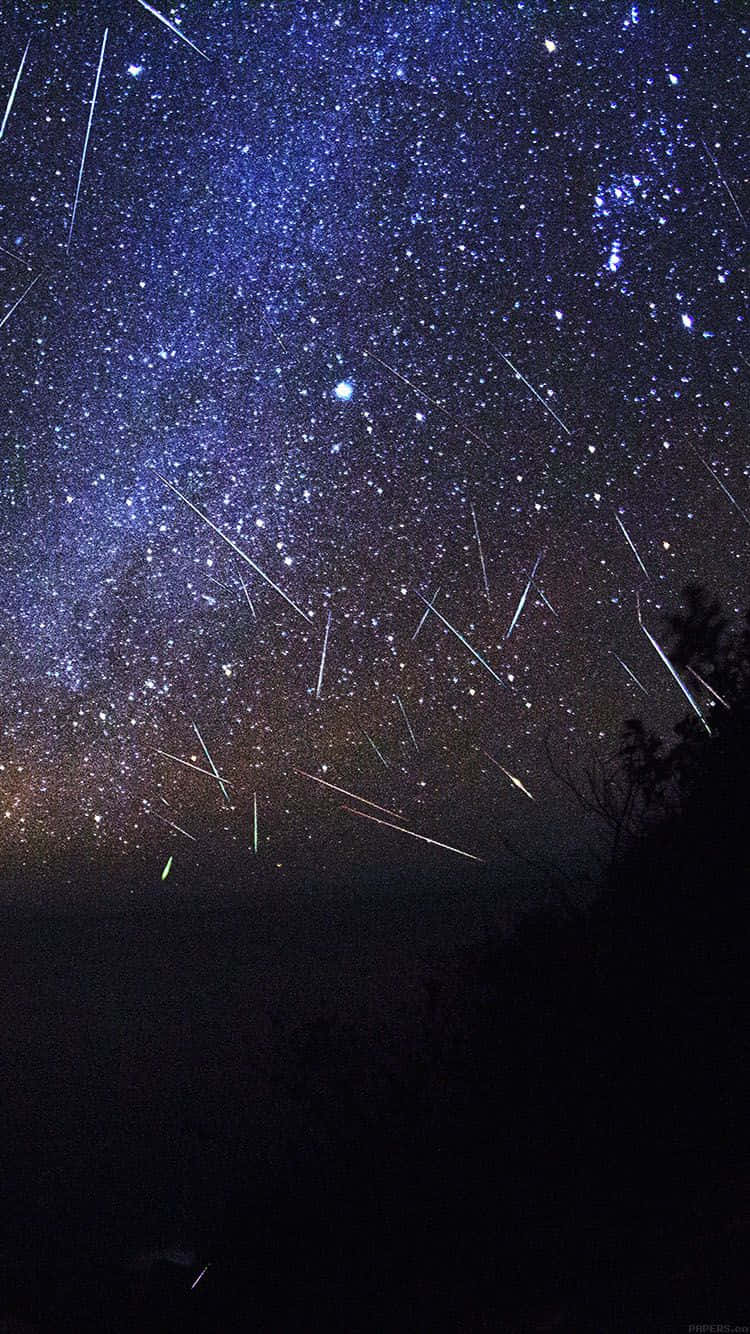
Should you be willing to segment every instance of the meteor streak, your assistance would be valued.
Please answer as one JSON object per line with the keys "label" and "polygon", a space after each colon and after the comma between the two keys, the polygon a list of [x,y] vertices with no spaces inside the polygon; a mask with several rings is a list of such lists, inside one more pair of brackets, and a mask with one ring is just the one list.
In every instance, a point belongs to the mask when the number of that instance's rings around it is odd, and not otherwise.
{"label": "meteor streak", "polygon": [[169,758],[178,763],[194,770],[217,781],[222,782],[228,785],[233,785],[227,780],[223,779],[213,771],[207,770],[172,754],[157,748],[155,753],[167,758]]}
{"label": "meteor streak", "polygon": [[351,798],[389,815],[393,815],[395,819],[402,819],[400,813],[393,811],[374,802],[328,781],[295,768],[294,772],[299,775]]}
{"label": "meteor streak", "polygon": [[533,801],[537,800],[535,798],[519,779],[513,775],[487,752],[485,752],[486,757],[501,770],[513,785],[527,795]]}
{"label": "meteor streak", "polygon": [[451,422],[467,432],[470,436],[480,444],[487,448],[486,442],[464,422],[453,417],[442,404],[416,385],[400,372],[372,352],[365,351],[364,354],[377,362],[438,410]]}
{"label": "meteor streak", "polygon": [[541,553],[537,558],[531,574],[522,594],[510,625],[506,633],[505,638],[509,638],[519,618],[527,599],[530,590],[533,584],[535,574],[541,559]]}
{"label": "meteor streak", "polygon": [[26,45],[8,100],[2,122],[0,125],[0,140],[2,140],[10,113],[13,105],[26,59],[30,44],[30,38]]}
{"label": "meteor streak", "polygon": [[326,655],[331,619],[331,613],[329,609],[323,644],[319,672],[316,691],[316,699],[320,698]]}
{"label": "meteor streak", "polygon": [[197,736],[211,767],[214,776],[219,783],[226,803],[231,805],[224,781],[219,774],[197,726],[193,721],[193,728]]}
{"label": "meteor streak", "polygon": [[708,734],[712,735],[710,729],[703,716],[695,699],[658,643],[641,620],[639,606],[639,620],[643,631],[647,638],[670,673],[699,719]]}
{"label": "meteor streak", "polygon": [[537,399],[543,407],[558,423],[567,434],[571,436],[571,431],[549,405],[542,396],[530,383],[508,358],[488,340],[487,340],[493,349],[505,362],[517,377],[521,380]]}
{"label": "meteor streak", "polygon": [[710,684],[701,677],[693,668],[689,666],[688,670],[711,695],[721,704],[727,709],[731,711],[730,706],[713,688]]}
{"label": "meteor streak", "polygon": [[228,537],[196,506],[172,483],[157,473],[158,479],[192,510],[243,560],[258,574],[304,619],[309,623],[313,623],[313,618],[305,612],[243,551]]}
{"label": "meteor streak", "polygon": [[161,876],[161,880],[165,881],[169,874],[172,867],[173,861],[173,855],[170,855],[163,869]]}
{"label": "meteor streak", "polygon": [[108,29],[104,30],[99,60],[90,107],[77,184],[66,249],[70,249],[77,211],[83,174],[98,91],[108,33]]}
{"label": "meteor streak", "polygon": [[420,593],[415,594],[424,602],[428,609],[434,612],[447,628],[469,651],[472,655],[503,688],[508,688],[506,684],[490,666],[482,656],[466,639],[437,609],[433,604],[422,598]]}
{"label": "meteor streak", "polygon": [[635,556],[638,563],[646,577],[650,576],[631,538],[624,525],[617,514],[615,513],[615,518],[624,536]]}
{"label": "meteor streak", "polygon": [[389,767],[387,762],[373,740],[367,732],[363,728],[363,733],[383,765],[387,768]]}
{"label": "meteor streak", "polygon": [[36,275],[33,279],[0,321],[0,328],[2,328],[17,308],[32,289],[42,275],[41,273]]}
{"label": "meteor streak", "polygon": [[258,848],[258,817],[257,792],[254,792],[253,797],[253,851],[257,856]]}
{"label": "meteor streak", "polygon": [[626,663],[612,650],[612,654],[635,683],[643,692],[644,694],[648,695],[648,692],[634,673]]}
{"label": "meteor streak", "polygon": [[473,505],[471,505],[471,511],[478,550],[484,585],[486,595],[489,603],[491,601],[486,569],[475,510]]}
{"label": "meteor streak", "polygon": [[[430,608],[430,604],[428,603],[426,608],[412,637],[412,642],[414,641],[420,632],[429,613]],[[439,594],[441,590],[438,588],[432,597],[431,601],[433,602]]]}
{"label": "meteor streak", "polygon": [[381,825],[391,828],[432,845],[458,854],[469,859],[480,862],[484,859],[452,846],[413,831],[401,825],[397,825],[343,804],[342,809]]}
{"label": "meteor streak", "polygon": [[165,26],[175,35],[179,38],[206,60],[210,60],[208,56],[190,40],[185,35],[178,27],[156,9],[144,0],[138,0],[138,3]]}
{"label": "meteor streak", "polygon": [[242,575],[241,571],[238,571],[238,576],[245,596],[253,617],[257,619],[257,614],[255,610],[254,605],[251,599],[246,585]]}
{"label": "meteor streak", "polygon": [[395,698],[398,704],[402,714],[411,739],[416,750],[418,750],[418,744],[402,702],[399,696],[397,694]]}
{"label": "meteor streak", "polygon": [[156,811],[151,813],[162,822],[174,829],[193,841],[197,841],[195,837],[176,824],[159,815]]}
{"label": "meteor streak", "polygon": [[699,460],[720,487],[731,503],[737,510],[745,522],[750,526],[750,519],[723,482],[720,479],[714,470],[692,445],[690,447],[696,455]]}

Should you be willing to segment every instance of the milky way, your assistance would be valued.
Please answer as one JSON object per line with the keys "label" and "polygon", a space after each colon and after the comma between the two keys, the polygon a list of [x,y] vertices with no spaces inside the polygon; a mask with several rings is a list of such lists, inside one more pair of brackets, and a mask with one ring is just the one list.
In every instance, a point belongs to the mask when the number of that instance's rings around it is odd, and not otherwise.
{"label": "milky way", "polygon": [[686,703],[638,623],[659,640],[688,580],[701,581],[733,616],[745,608],[748,537],[746,260],[750,203],[742,114],[750,38],[736,5],[433,3],[227,3],[133,4],[4,4],[0,61],[0,353],[2,360],[3,697],[0,772],[5,854],[32,867],[75,845],[93,868],[117,855],[151,858],[155,881],[172,853],[171,893],[201,848],[277,872],[307,864],[355,873],[361,865],[456,867],[456,855],[341,809],[349,802],[296,771],[326,779],[397,813],[406,828],[489,861],[575,837],[543,750],[548,730],[571,756],[614,745],[628,715],[667,730]]}

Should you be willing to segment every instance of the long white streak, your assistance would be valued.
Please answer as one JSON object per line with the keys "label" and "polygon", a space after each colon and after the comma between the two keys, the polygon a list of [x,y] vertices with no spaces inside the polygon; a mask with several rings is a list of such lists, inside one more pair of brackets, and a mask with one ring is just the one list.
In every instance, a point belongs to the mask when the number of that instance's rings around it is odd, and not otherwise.
{"label": "long white streak", "polygon": [[646,577],[650,577],[646,568],[633,542],[624,525],[616,513],[614,516],[624,536],[635,556],[638,563]]}
{"label": "long white streak", "polygon": [[502,680],[481,655],[457,629],[441,614],[433,604],[428,602],[418,592],[417,595],[420,599],[442,622],[469,651],[472,655],[504,689],[508,689],[506,683]]}
{"label": "long white streak", "polygon": [[331,619],[331,612],[329,609],[323,644],[319,671],[316,692],[316,699],[320,699],[326,655]]}
{"label": "long white streak", "polygon": [[28,39],[8,100],[0,129],[0,141],[3,137],[6,126],[15,98],[29,48],[31,39]]}
{"label": "long white streak", "polygon": [[1,329],[17,308],[32,289],[38,280],[42,277],[42,273],[36,275],[12,306],[6,313],[0,321],[0,327]]}
{"label": "long white streak", "polygon": [[395,697],[402,714],[411,739],[415,749],[419,749],[418,744],[403,704],[399,696],[397,694]]}
{"label": "long white streak", "polygon": [[486,595],[489,603],[491,601],[486,569],[482,546],[477,522],[476,513],[473,505],[471,505],[471,511],[482,573],[484,586]]}
{"label": "long white streak", "polygon": [[526,386],[534,395],[544,408],[558,423],[567,434],[571,436],[571,431],[549,405],[542,396],[514,365],[509,358],[497,349],[494,348],[514,373]]}
{"label": "long white streak", "polygon": [[703,137],[701,137],[701,142],[707,155],[712,163],[722,184],[727,192],[735,208],[740,219],[745,227],[747,227],[747,220],[738,203],[736,198],[729,185],[722,173],[718,163],[711,153]]}
{"label": "long white streak", "polygon": [[432,845],[458,854],[469,859],[482,863],[484,859],[447,844],[420,834],[403,826],[382,820],[363,811],[344,805],[342,809],[381,825],[391,828]]}
{"label": "long white streak", "polygon": [[480,444],[486,447],[486,442],[464,422],[457,418],[454,418],[442,404],[412,382],[400,372],[372,352],[365,351],[364,355],[373,359],[404,383],[411,389],[435,407],[450,421],[465,431]]}
{"label": "long white streak", "polygon": [[257,614],[247,588],[244,580],[240,571],[237,572],[248,604],[254,618],[257,618]]}
{"label": "long white streak", "polygon": [[648,691],[646,689],[629,666],[612,650],[612,654],[635,683],[643,692],[644,694],[648,695]]}
{"label": "long white streak", "polygon": [[76,217],[83,174],[95,107],[108,33],[108,29],[105,29],[103,37],[99,60],[90,107],[76,190],[66,249],[69,251],[71,243]]}
{"label": "long white streak", "polygon": [[197,726],[193,721],[193,728],[208,760],[214,775],[219,783],[225,800],[228,805],[231,804],[229,798],[224,781],[219,774]]}
{"label": "long white streak", "polygon": [[301,770],[295,768],[294,772],[317,783],[374,808],[386,814],[391,815],[400,820],[402,818],[399,812],[395,812],[359,795],[352,792],[337,785]]}
{"label": "long white streak", "polygon": [[727,709],[731,711],[731,707],[726,700],[717,693],[709,683],[696,672],[693,668],[689,666],[688,670],[711,695],[721,704]]}
{"label": "long white streak", "polygon": [[138,3],[165,26],[174,34],[205,59],[209,61],[209,57],[192,42],[188,39],[182,31],[167,18],[144,0],[138,0]]}
{"label": "long white streak", "polygon": [[538,584],[532,583],[535,590],[544,603],[548,608],[552,614],[557,615],[556,611]]}
{"label": "long white streak", "polygon": [[700,720],[706,731],[711,734],[710,729],[703,716],[698,705],[690,691],[655,639],[650,633],[645,625],[641,624],[641,628],[676,682]]}
{"label": "long white streak", "polygon": [[195,1288],[204,1276],[209,1268],[209,1264],[206,1264],[200,1272],[194,1281],[191,1285],[191,1291]]}
{"label": "long white streak", "polygon": [[505,635],[505,639],[509,638],[519,618],[527,599],[528,594],[532,585],[532,580],[529,579],[523,591],[512,620],[508,629]]}
{"label": "long white streak", "polygon": [[197,841],[195,837],[176,824],[159,815],[156,811],[151,813],[162,822],[174,829],[193,841]]}
{"label": "long white streak", "polygon": [[748,516],[716,473],[702,456],[691,446],[695,454],[703,465],[720,487],[731,503],[737,510],[746,523],[750,526],[750,519]]}
{"label": "long white streak", "polygon": [[536,559],[526,586],[524,590],[511,623],[506,633],[505,638],[509,638],[517,622],[525,604],[530,590],[532,586],[536,587],[534,581],[537,570],[542,558],[541,552]]}
{"label": "long white streak", "polygon": [[232,784],[229,780],[223,779],[215,773],[200,767],[177,756],[157,748],[155,753],[172,760],[216,781],[223,782],[231,787]]}
{"label": "long white streak", "polygon": [[500,769],[513,785],[519,789],[533,801],[537,800],[519,779],[512,774],[491,755],[487,751],[483,752],[488,759]]}
{"label": "long white streak", "polygon": [[313,623],[313,618],[305,612],[244,552],[228,537],[196,506],[172,483],[157,473],[157,477],[212,529],[242,559],[258,574],[304,619],[309,623]]}
{"label": "long white streak", "polygon": [[[412,641],[414,641],[420,632],[429,613],[430,605],[428,602],[425,612],[423,613],[418,625],[412,637]],[[432,596],[431,602],[433,602],[441,591],[439,587]]]}
{"label": "long white streak", "polygon": [[32,267],[25,259],[2,246],[0,246],[0,252],[13,259],[31,271]]}
{"label": "long white streak", "polygon": [[381,761],[385,768],[389,768],[388,764],[381,752],[378,748],[373,740],[363,728],[363,733],[378,757]]}
{"label": "long white streak", "polygon": [[258,848],[258,815],[257,792],[254,792],[253,797],[253,851],[257,856]]}

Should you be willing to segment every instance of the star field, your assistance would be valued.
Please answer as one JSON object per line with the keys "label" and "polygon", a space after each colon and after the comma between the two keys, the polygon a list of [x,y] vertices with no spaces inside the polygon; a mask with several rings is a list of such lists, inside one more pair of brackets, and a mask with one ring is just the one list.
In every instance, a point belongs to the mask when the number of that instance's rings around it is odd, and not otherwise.
{"label": "star field", "polygon": [[[577,833],[544,754],[547,732],[573,758],[597,743],[612,747],[627,716],[668,731],[685,702],[639,626],[635,599],[657,640],[687,581],[702,582],[733,616],[746,607],[749,506],[747,296],[748,168],[743,119],[750,33],[736,4],[686,6],[475,2],[189,3],[157,9],[197,50],[136,1],[122,5],[8,4],[0,21],[0,116],[27,51],[0,141],[0,350],[4,383],[0,490],[3,561],[1,793],[6,854],[30,869],[74,846],[95,866],[124,855],[189,869],[195,857],[238,857],[275,874],[300,865],[355,875],[359,867],[461,869],[456,857],[339,809],[351,801],[298,775],[302,769],[400,814],[405,827],[509,867],[513,848],[575,850]],[[73,209],[88,119],[91,127],[72,232]],[[253,797],[260,813],[257,862],[253,852]]]}

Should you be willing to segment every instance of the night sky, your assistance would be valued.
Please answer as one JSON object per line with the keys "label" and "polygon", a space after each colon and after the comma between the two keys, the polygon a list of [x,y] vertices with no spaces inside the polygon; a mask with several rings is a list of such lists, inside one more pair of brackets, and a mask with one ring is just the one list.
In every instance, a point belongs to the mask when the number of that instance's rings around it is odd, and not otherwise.
{"label": "night sky", "polygon": [[[545,759],[544,735],[576,763],[596,744],[611,751],[628,716],[667,732],[688,704],[637,620],[667,649],[666,621],[688,580],[700,581],[733,617],[745,610],[749,532],[747,281],[747,14],[739,3],[656,4],[390,0],[187,3],[158,12],[143,4],[9,2],[0,20],[0,256],[2,655],[0,770],[3,858],[32,872],[75,850],[92,879],[119,857],[142,865],[155,888],[171,854],[168,890],[230,863],[260,883],[300,872],[464,875],[479,864],[354,814],[369,813],[509,869],[518,850],[534,858],[574,854],[580,831]],[[344,787],[395,815],[321,787],[296,769]],[[200,517],[204,515],[259,568],[254,569]],[[692,681],[709,724],[713,701]]]}

